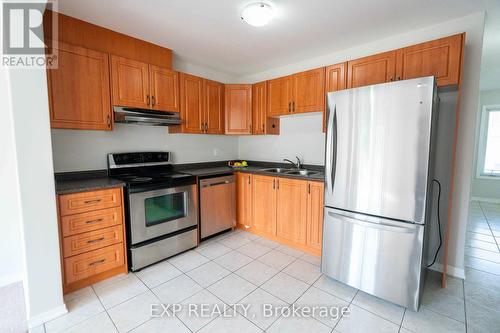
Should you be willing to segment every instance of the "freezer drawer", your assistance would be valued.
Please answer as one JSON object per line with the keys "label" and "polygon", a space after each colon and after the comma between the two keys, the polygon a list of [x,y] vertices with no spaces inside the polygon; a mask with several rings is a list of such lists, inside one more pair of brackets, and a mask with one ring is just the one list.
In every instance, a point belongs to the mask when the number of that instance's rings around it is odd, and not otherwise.
{"label": "freezer drawer", "polygon": [[422,277],[422,260],[424,232],[424,226],[380,218],[333,209],[325,207],[321,271],[332,278],[373,295],[413,310],[418,310]]}

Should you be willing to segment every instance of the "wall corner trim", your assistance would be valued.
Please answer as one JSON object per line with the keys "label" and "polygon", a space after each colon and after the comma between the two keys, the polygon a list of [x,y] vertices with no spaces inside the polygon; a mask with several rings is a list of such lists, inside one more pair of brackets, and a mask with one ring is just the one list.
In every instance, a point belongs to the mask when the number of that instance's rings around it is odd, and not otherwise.
{"label": "wall corner trim", "polygon": [[28,319],[28,327],[31,329],[41,325],[47,322],[65,314],[69,312],[65,304],[63,302],[63,304],[47,311]]}

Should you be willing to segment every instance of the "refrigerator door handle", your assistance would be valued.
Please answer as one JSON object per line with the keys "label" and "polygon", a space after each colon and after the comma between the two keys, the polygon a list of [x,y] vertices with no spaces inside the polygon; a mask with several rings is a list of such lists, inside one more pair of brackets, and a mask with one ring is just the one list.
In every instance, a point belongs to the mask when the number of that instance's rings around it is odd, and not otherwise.
{"label": "refrigerator door handle", "polygon": [[337,126],[336,105],[333,110],[328,109],[327,130],[327,141],[326,164],[326,187],[330,194],[333,194],[333,182],[335,175],[336,163],[337,155]]}
{"label": "refrigerator door handle", "polygon": [[329,211],[328,214],[332,218],[339,215],[343,217],[344,221],[373,229],[387,230],[388,231],[403,233],[414,233],[415,227],[413,224],[403,225],[406,222],[400,222],[401,226],[379,222],[374,222],[366,221],[359,219],[359,214],[356,214],[356,217],[352,216],[348,214],[343,214],[337,211],[333,212]]}

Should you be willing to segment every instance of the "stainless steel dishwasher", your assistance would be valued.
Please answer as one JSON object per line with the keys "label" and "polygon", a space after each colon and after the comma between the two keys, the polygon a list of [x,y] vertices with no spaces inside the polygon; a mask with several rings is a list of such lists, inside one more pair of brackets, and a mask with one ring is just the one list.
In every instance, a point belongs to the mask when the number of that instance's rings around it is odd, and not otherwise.
{"label": "stainless steel dishwasher", "polygon": [[200,219],[201,237],[202,239],[222,231],[235,227],[236,223],[236,196],[235,175],[226,175],[226,176],[210,178],[200,180]]}

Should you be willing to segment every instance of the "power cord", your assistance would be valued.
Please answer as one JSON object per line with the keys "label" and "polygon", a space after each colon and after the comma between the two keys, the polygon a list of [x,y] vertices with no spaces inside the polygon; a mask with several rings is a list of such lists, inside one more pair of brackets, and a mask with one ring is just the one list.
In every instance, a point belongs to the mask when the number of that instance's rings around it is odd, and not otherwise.
{"label": "power cord", "polygon": [[433,182],[436,182],[438,185],[438,194],[437,213],[438,224],[439,238],[439,245],[435,253],[432,263],[426,266],[428,268],[432,266],[435,262],[438,254],[442,245],[442,238],[441,227],[440,212],[441,192],[441,184],[437,179],[433,179]]}

